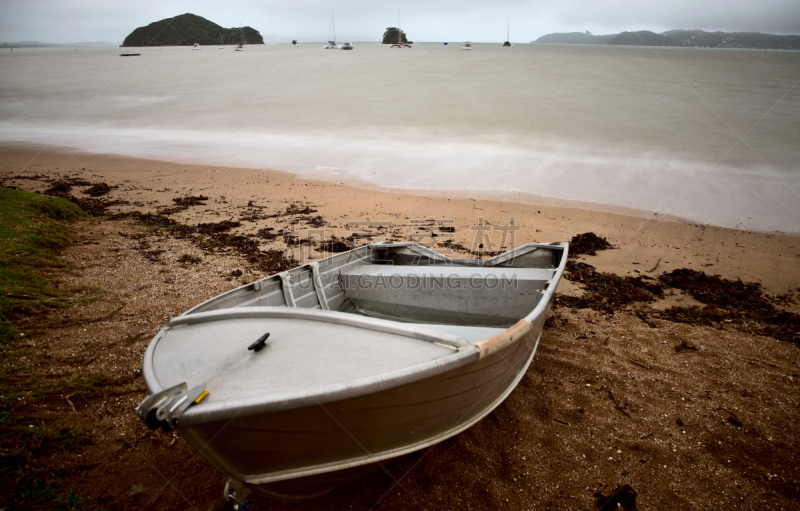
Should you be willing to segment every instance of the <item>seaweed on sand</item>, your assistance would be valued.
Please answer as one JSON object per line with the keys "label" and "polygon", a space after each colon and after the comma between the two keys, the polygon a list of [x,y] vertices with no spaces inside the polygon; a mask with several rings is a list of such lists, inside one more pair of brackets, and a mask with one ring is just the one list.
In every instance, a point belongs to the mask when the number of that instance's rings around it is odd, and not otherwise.
{"label": "seaweed on sand", "polygon": [[317,250],[321,252],[329,252],[338,253],[347,251],[351,249],[351,246],[335,236],[333,236],[329,239],[320,244],[319,248]]}
{"label": "seaweed on sand", "polygon": [[586,232],[588,233],[579,234],[573,237],[569,244],[569,257],[572,258],[582,254],[595,256],[598,250],[605,250],[615,248],[607,240],[606,238],[600,237],[592,232]]}
{"label": "seaweed on sand", "polygon": [[90,197],[98,197],[109,193],[113,189],[109,185],[104,182],[100,183],[96,183],[88,189],[82,193],[92,196]]}
{"label": "seaweed on sand", "polygon": [[187,209],[192,206],[202,205],[206,205],[204,201],[209,200],[207,196],[200,195],[198,196],[189,196],[173,198],[175,206],[171,207],[164,207],[158,213],[162,215],[170,215]]}
{"label": "seaweed on sand", "polygon": [[634,302],[651,302],[665,293],[659,284],[646,282],[650,278],[642,277],[618,276],[614,274],[599,272],[592,266],[582,262],[568,261],[564,276],[568,280],[582,284],[585,291],[584,295],[580,297],[560,296],[560,302],[575,308],[589,308],[600,311],[612,312],[630,304]]}
{"label": "seaweed on sand", "polygon": [[207,196],[200,195],[198,196],[189,196],[174,198],[172,199],[176,206],[187,208],[191,206],[202,205],[206,205],[205,201],[209,199]]}
{"label": "seaweed on sand", "polygon": [[664,285],[682,290],[697,300],[704,303],[704,307],[673,307],[663,312],[662,317],[678,322],[712,325],[720,322],[734,325],[737,329],[771,337],[800,345],[800,324],[796,313],[792,313],[776,308],[775,303],[780,300],[766,295],[760,283],[726,279],[716,275],[707,275],[703,272],[684,268],[661,274],[658,278]]}
{"label": "seaweed on sand", "polygon": [[703,272],[684,268],[661,274],[656,281],[646,276],[631,277],[599,272],[591,265],[570,260],[567,264],[564,275],[567,280],[582,284],[585,293],[579,297],[559,295],[559,302],[573,308],[589,308],[610,313],[636,302],[651,302],[655,299],[663,296],[665,287],[679,289],[706,305],[683,307],[674,306],[658,313],[644,309],[636,309],[635,314],[651,327],[656,325],[650,318],[655,317],[669,321],[711,326],[726,324],[745,332],[773,337],[800,346],[800,319],[796,314],[777,308],[776,303],[787,301],[786,297],[771,297],[765,294],[761,285],[756,283],[725,279],[717,275],[709,276]]}
{"label": "seaweed on sand", "polygon": [[262,271],[272,273],[288,270],[297,265],[297,261],[290,257],[286,257],[281,250],[260,250],[259,241],[254,237],[230,233],[232,229],[241,226],[240,222],[228,220],[215,223],[204,223],[194,226],[183,224],[160,214],[140,213],[139,211],[117,215],[113,218],[134,218],[141,224],[156,229],[163,230],[178,238],[185,237],[197,244],[199,248],[209,253],[234,251],[245,257],[252,264]]}

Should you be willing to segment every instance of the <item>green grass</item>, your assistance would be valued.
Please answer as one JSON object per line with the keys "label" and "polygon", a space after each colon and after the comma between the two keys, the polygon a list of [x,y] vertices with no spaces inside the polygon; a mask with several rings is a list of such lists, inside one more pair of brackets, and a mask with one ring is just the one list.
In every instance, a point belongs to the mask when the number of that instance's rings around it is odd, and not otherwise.
{"label": "green grass", "polygon": [[86,216],[75,204],[63,199],[24,191],[0,188],[0,344],[5,344],[19,336],[20,320],[38,316],[49,309],[67,305],[65,291],[58,289],[58,282],[51,276],[52,270],[65,267],[65,263],[59,258],[59,252],[71,242],[68,223]]}
{"label": "green grass", "polygon": [[36,421],[19,416],[17,408],[31,410],[31,405],[70,391],[103,395],[108,378],[105,374],[67,377],[56,383],[44,384],[31,376],[29,367],[18,365],[20,357],[34,354],[34,350],[20,334],[46,329],[48,324],[46,317],[48,310],[74,305],[84,305],[94,300],[100,289],[88,286],[77,289],[63,289],[54,275],[68,266],[59,256],[61,250],[70,244],[72,232],[69,223],[86,216],[76,205],[64,199],[17,190],[0,188],[0,358],[17,360],[14,368],[0,367],[0,452],[6,464],[0,472],[0,481],[7,484],[0,491],[0,501],[11,499],[12,508],[74,511],[99,509],[81,495],[66,487],[59,470],[51,470],[39,460],[49,459],[53,453],[81,450],[84,445],[91,442],[91,435],[77,422],[57,430],[44,421]]}

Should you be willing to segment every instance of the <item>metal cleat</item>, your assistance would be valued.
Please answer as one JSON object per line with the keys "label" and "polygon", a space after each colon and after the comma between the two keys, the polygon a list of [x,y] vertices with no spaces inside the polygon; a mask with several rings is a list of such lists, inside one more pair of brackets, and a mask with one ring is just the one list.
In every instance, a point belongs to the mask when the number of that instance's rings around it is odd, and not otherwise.
{"label": "metal cleat", "polygon": [[179,425],[180,417],[185,410],[204,399],[208,392],[205,383],[190,389],[185,382],[152,395],[145,399],[137,408],[137,416],[151,429],[161,428],[166,432]]}

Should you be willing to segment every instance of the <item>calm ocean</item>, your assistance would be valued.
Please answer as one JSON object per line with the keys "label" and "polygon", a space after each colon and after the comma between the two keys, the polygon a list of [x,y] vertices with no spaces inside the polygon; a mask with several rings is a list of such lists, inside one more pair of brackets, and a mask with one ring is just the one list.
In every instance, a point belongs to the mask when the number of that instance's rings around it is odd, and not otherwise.
{"label": "calm ocean", "polygon": [[[426,43],[402,51],[375,44],[356,44],[353,51],[324,50],[321,44],[248,46],[245,52],[207,47],[195,52],[189,48],[0,49],[0,142],[41,142],[86,150],[179,162],[287,170],[309,177],[340,181],[357,180],[391,187],[459,191],[461,196],[502,192],[515,201],[529,194],[667,213],[710,224],[768,231],[800,233],[800,52],[579,46],[474,44],[471,51],[462,51],[460,43],[440,44]],[[119,57],[121,52],[141,51],[140,57]]]}

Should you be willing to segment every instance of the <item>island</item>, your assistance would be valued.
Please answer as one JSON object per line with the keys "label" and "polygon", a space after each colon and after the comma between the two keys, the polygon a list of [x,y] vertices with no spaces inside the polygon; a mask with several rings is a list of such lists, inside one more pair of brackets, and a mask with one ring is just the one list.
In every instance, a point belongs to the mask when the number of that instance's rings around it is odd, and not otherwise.
{"label": "island", "polygon": [[388,27],[384,33],[382,39],[382,44],[395,44],[399,42],[403,44],[412,44],[407,38],[406,34],[400,29],[396,27]]}
{"label": "island", "polygon": [[753,32],[738,32],[734,33],[718,32],[708,32],[701,30],[671,30],[660,34],[649,31],[623,32],[618,34],[602,35],[594,35],[589,32],[556,33],[548,34],[539,38],[531,43],[568,44],[583,44],[688,47],[758,49],[785,50],[800,50],[800,35],[776,35]]}
{"label": "island", "polygon": [[186,13],[172,18],[163,19],[135,29],[124,40],[121,47],[168,46],[191,46],[196,43],[202,45],[239,44],[243,42],[247,44],[264,44],[263,38],[258,31],[248,26],[237,28],[225,28],[207,19],[190,13]]}

